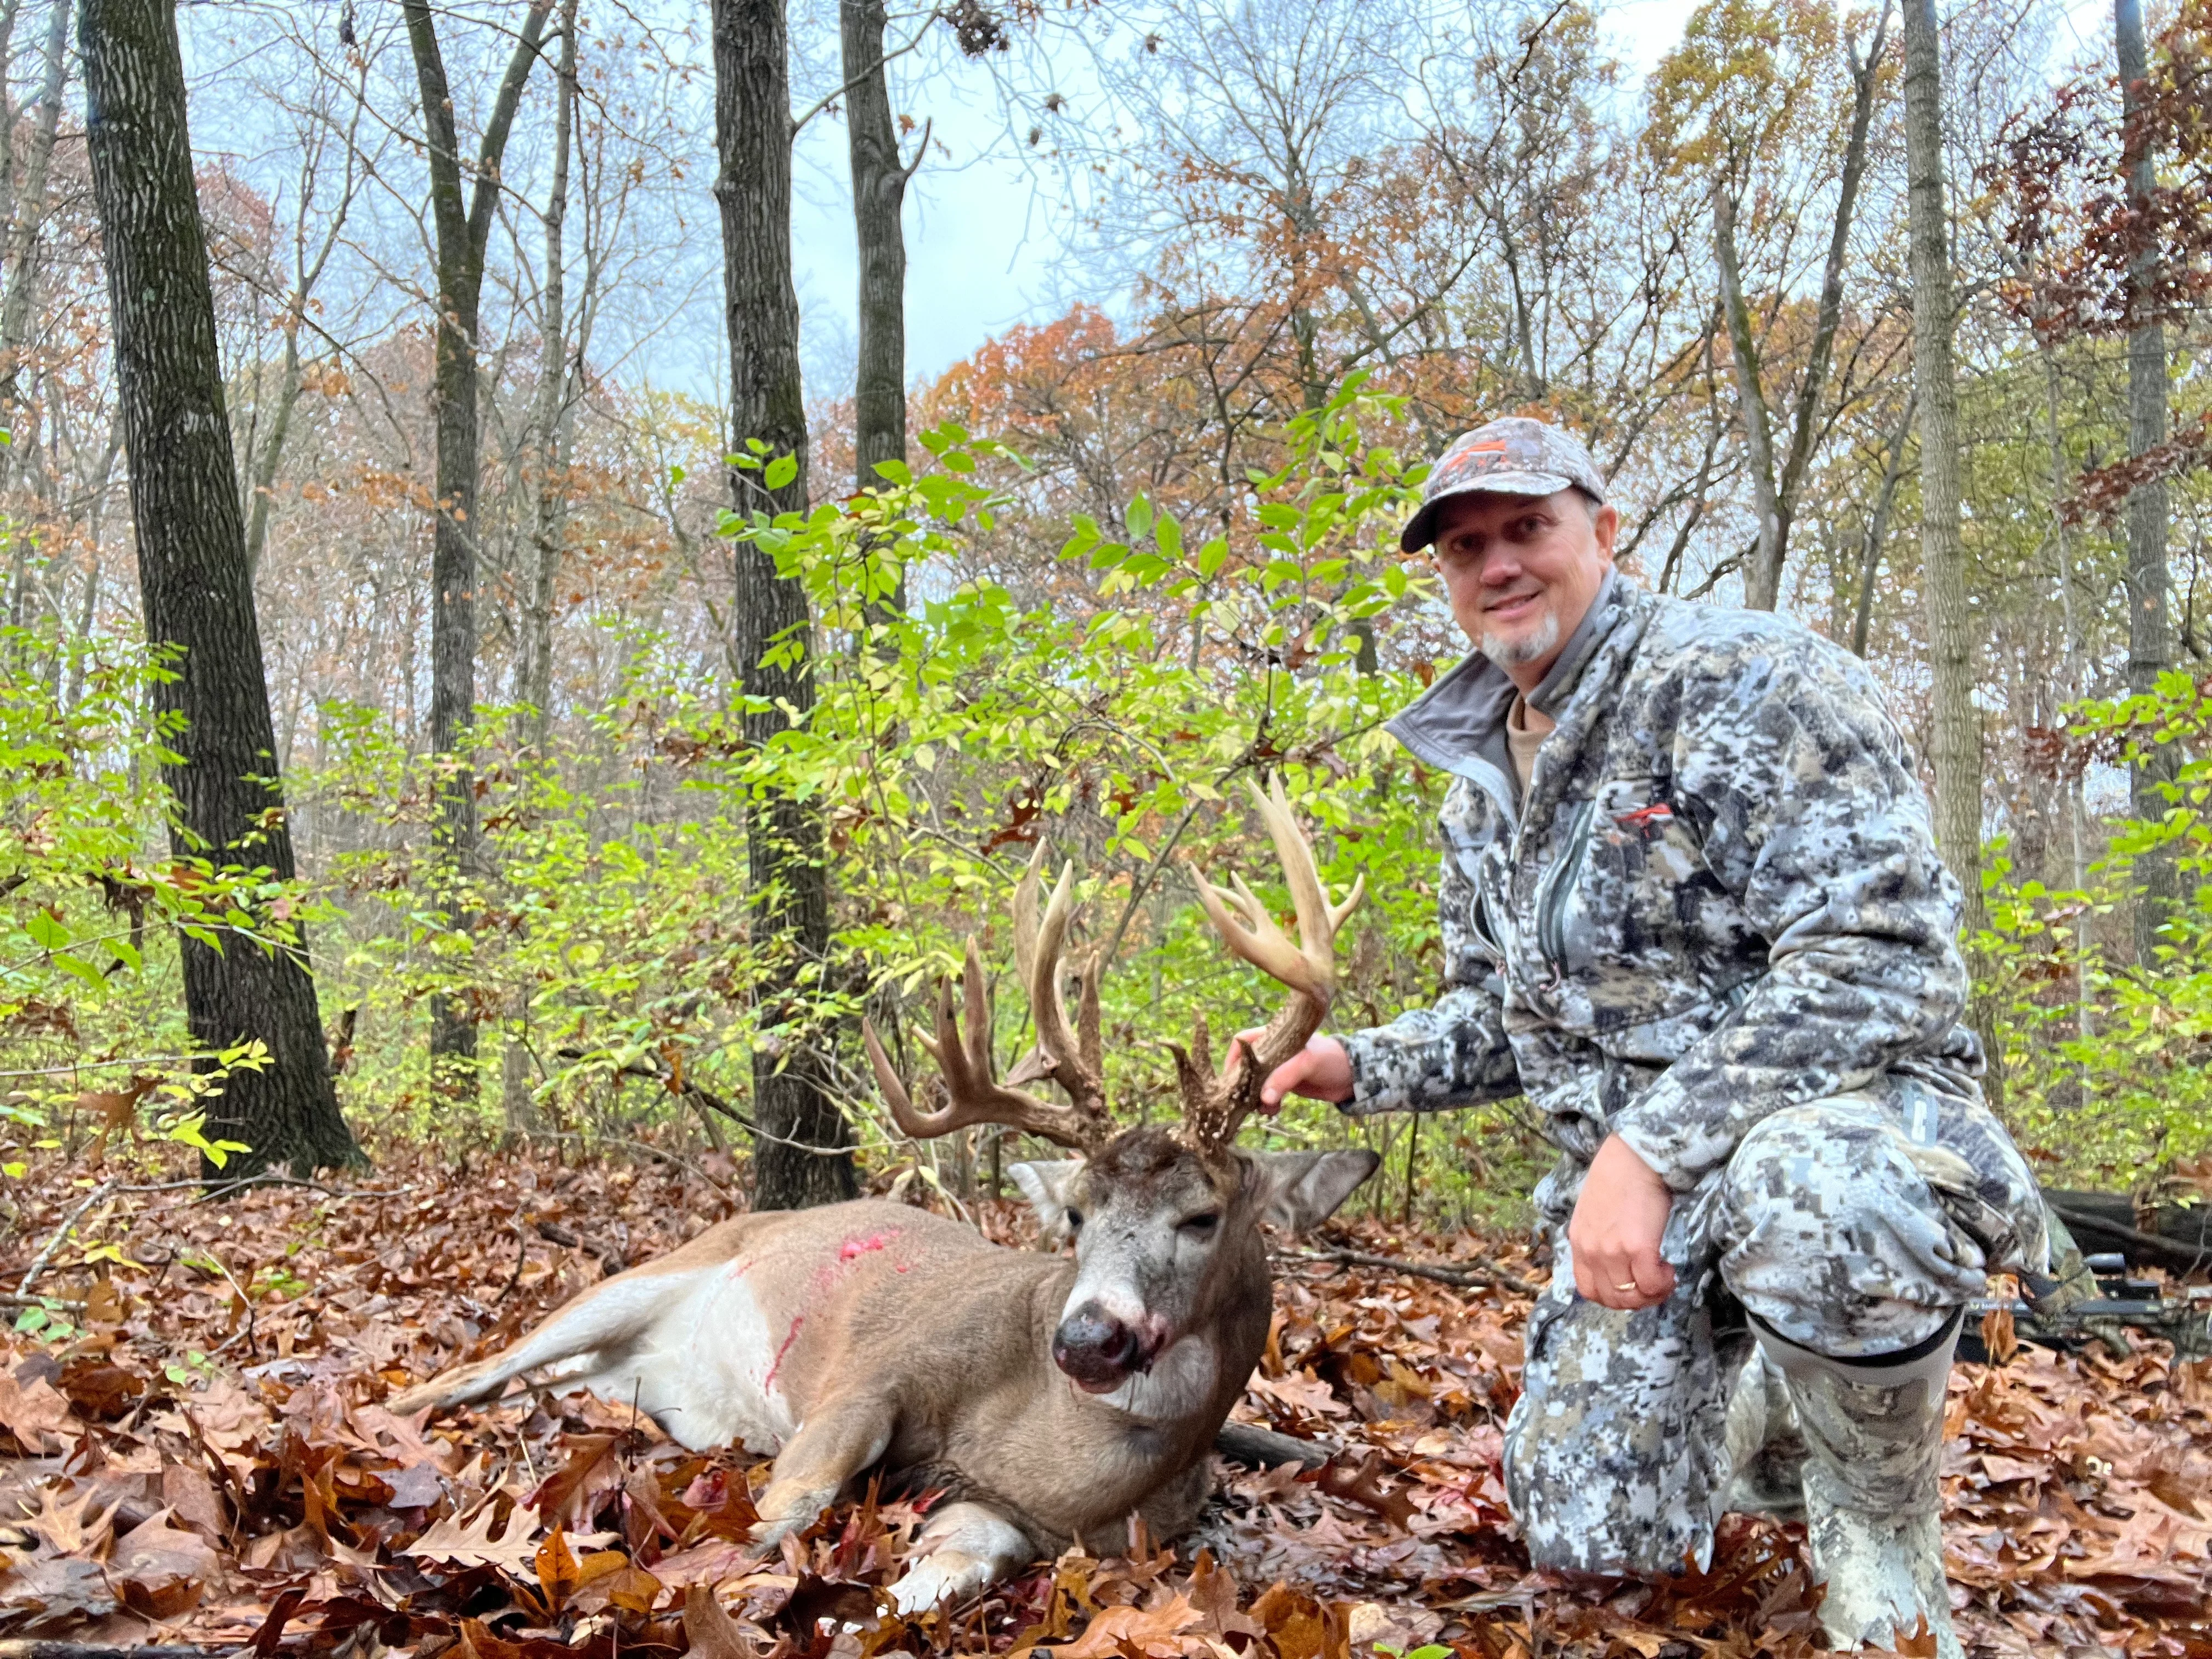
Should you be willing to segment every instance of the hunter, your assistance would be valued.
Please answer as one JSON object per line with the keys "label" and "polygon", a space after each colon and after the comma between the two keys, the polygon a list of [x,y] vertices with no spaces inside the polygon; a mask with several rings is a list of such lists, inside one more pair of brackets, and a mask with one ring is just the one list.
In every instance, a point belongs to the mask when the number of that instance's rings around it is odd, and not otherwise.
{"label": "hunter", "polygon": [[1979,1095],[1982,1050],[1961,1017],[1969,981],[1958,944],[1961,893],[1936,853],[1927,799],[1876,682],[1856,657],[1787,617],[1652,594],[1613,568],[1618,514],[1584,445],[1541,421],[1511,417],[1459,437],[1434,467],[1401,544],[1432,557],[1473,652],[1389,726],[1419,761],[1448,774],[1439,902],[1446,989],[1435,1005],[1340,1038],[1320,1036],[1268,1077],[1265,1105],[1293,1091],[1358,1114],[1457,1108],[1521,1094],[1541,1110],[1561,1157],[1534,1195],[1555,1267],[1527,1327],[1524,1390],[1505,1431],[1506,1489],[1533,1559],[1550,1568],[1647,1577],[1710,1564],[1717,1519],[1731,1510],[1805,1519],[1829,1644],[1894,1648],[1923,1628],[1958,1659],[1941,1550],[1939,1476],[1946,1382],[1966,1306],[1995,1271],[2046,1275],[2055,1237],[2025,1162]]}

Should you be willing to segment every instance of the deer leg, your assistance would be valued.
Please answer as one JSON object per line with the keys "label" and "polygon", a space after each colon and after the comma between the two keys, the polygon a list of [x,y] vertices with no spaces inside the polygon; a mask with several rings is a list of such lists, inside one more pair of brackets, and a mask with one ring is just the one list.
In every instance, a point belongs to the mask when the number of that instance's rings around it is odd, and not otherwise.
{"label": "deer leg", "polygon": [[666,1298],[686,1284],[686,1276],[655,1275],[634,1279],[612,1279],[558,1313],[525,1338],[501,1353],[453,1369],[390,1400],[388,1407],[399,1415],[475,1402],[495,1395],[512,1379],[547,1365],[635,1340],[662,1310]]}
{"label": "deer leg", "polygon": [[975,1501],[949,1504],[932,1516],[917,1539],[917,1559],[891,1587],[897,1612],[910,1617],[943,1602],[963,1600],[1012,1574],[1041,1553],[1025,1532],[996,1511]]}
{"label": "deer leg", "polygon": [[888,1399],[848,1397],[823,1402],[800,1426],[775,1462],[772,1477],[756,1504],[763,1521],[754,1532],[754,1542],[769,1546],[811,1524],[854,1477],[881,1457],[890,1443],[896,1421],[895,1407]]}

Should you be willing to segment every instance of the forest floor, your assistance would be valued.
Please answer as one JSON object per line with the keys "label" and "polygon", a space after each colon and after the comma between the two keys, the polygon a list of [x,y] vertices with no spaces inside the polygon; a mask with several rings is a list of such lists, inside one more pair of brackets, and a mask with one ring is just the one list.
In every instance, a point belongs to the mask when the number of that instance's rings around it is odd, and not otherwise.
{"label": "forest floor", "polygon": [[[112,1180],[33,1286],[59,1309],[12,1308],[0,1366],[0,1637],[296,1653],[460,1650],[456,1659],[602,1659],[696,1648],[713,1659],[865,1659],[891,1652],[1327,1659],[1442,1644],[1464,1659],[1661,1659],[1808,1651],[1812,1627],[1802,1529],[1731,1518],[1710,1572],[1661,1585],[1562,1582],[1530,1571],[1506,1513],[1498,1468],[1501,1426],[1517,1389],[1524,1297],[1294,1255],[1279,1266],[1277,1328],[1239,1416],[1343,1448],[1319,1474],[1223,1468],[1220,1493],[1196,1537],[1132,1560],[1063,1557],[973,1602],[909,1624],[881,1611],[920,1517],[910,1504],[854,1503],[766,1562],[743,1547],[759,1460],[684,1452],[618,1402],[525,1397],[424,1422],[385,1409],[392,1391],[509,1337],[618,1264],[640,1262],[734,1210],[727,1165],[673,1157],[566,1163],[544,1146],[462,1159],[391,1148],[373,1173],[319,1187],[265,1186],[213,1202],[150,1176],[54,1166],[6,1187],[14,1223],[0,1265],[10,1288],[101,1180]],[[1962,1636],[1976,1653],[2212,1656],[2212,1372],[2146,1343],[2125,1360],[2021,1348],[2008,1364],[1954,1371],[1945,1468],[1947,1555]],[[1518,1246],[1493,1237],[1401,1236],[1364,1226],[1336,1236],[1340,1247],[1432,1261],[1477,1254],[1540,1280]],[[1011,1242],[1025,1224],[1015,1205],[983,1206],[986,1231]]]}

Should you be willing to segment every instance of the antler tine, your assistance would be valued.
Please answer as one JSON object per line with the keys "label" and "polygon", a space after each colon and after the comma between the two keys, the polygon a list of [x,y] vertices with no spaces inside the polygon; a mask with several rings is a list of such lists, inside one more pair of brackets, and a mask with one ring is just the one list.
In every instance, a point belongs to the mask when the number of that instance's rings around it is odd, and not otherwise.
{"label": "antler tine", "polygon": [[995,1080],[990,1052],[990,1025],[979,952],[971,937],[966,949],[962,989],[968,1029],[963,1035],[948,982],[939,981],[934,1037],[920,1039],[936,1062],[948,1090],[948,1105],[933,1113],[917,1112],[868,1020],[863,1023],[864,1042],[887,1105],[901,1132],[915,1139],[934,1138],[976,1123],[1004,1124],[1081,1152],[1096,1144],[1096,1127],[1085,1115]]}
{"label": "antler tine", "polygon": [[1071,1032],[1062,983],[1066,934],[1074,915],[1073,861],[1065,865],[1040,917],[1035,911],[1035,862],[1015,899],[1017,938],[1029,935],[1028,960],[1022,962],[1036,1036],[1036,1046],[1018,1062],[1007,1080],[1014,1084],[1049,1078],[1066,1092],[1075,1112],[1103,1130],[1106,1121],[1103,1058],[1098,1031],[1098,964],[1094,958],[1079,969],[1082,985],[1078,1027]]}
{"label": "antler tine", "polygon": [[1303,1048],[1326,1017],[1334,993],[1334,935],[1364,897],[1364,875],[1340,904],[1329,903],[1310,842],[1290,809],[1279,774],[1266,795],[1255,786],[1250,793],[1275,847],[1292,899],[1300,937],[1296,945],[1286,938],[1246,884],[1232,873],[1233,894],[1224,895],[1194,869],[1200,903],[1229,949],[1287,987],[1292,994],[1249,1049],[1233,1052],[1226,1077],[1215,1080],[1206,1060],[1204,1025],[1198,1030],[1195,1056],[1175,1050],[1188,1134],[1204,1150],[1225,1148],[1257,1103],[1260,1085],[1267,1075]]}
{"label": "antler tine", "polygon": [[1014,890],[1011,907],[1014,927],[1013,943],[1018,975],[1026,992],[1031,983],[1039,925],[1038,896],[1041,890],[1041,875],[1048,850],[1048,842],[1041,836],[1035,847],[1025,871]]}

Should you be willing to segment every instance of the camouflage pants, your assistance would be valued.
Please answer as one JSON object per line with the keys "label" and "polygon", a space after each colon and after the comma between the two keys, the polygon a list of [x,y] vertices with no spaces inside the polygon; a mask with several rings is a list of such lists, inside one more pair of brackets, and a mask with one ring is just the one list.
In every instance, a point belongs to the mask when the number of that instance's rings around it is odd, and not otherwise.
{"label": "camouflage pants", "polygon": [[1997,1270],[2043,1269],[2047,1258],[2039,1195],[2009,1139],[1982,1106],[1885,1079],[1883,1086],[1778,1111],[1753,1126],[1724,1168],[1674,1204],[1662,1247],[1679,1280],[1668,1303],[1633,1312],[1610,1310],[1577,1297],[1565,1228],[1584,1168],[1567,1159],[1537,1194],[1556,1252],[1552,1282],[1529,1317],[1522,1395],[1506,1427],[1504,1462],[1509,1499],[1534,1559],[1542,1566],[1610,1574],[1656,1575],[1710,1564],[1713,1529],[1730,1478],[1723,1431],[1729,1398],[1752,1345],[1746,1310],[1788,1340],[1838,1358],[1895,1352],[1931,1334]]}

